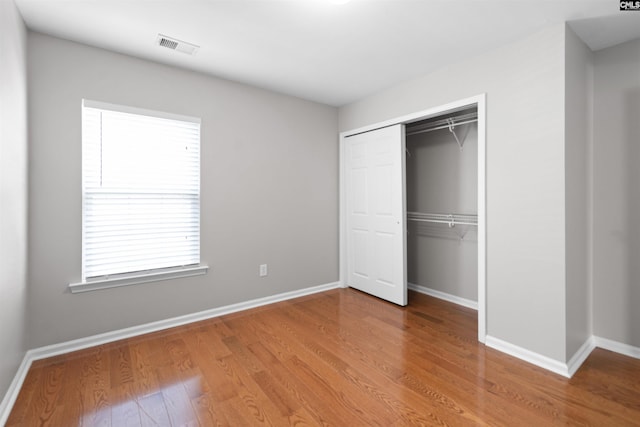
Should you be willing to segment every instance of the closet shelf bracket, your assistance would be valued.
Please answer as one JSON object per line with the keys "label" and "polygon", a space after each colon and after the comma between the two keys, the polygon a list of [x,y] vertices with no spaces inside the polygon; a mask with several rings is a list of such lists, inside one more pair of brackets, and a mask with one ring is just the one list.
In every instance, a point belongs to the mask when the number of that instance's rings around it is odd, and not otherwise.
{"label": "closet shelf bracket", "polygon": [[453,119],[449,118],[450,119],[447,119],[448,124],[448,128],[454,137],[456,141],[459,146],[461,152],[463,149],[463,144],[458,137],[455,131],[455,123]]}

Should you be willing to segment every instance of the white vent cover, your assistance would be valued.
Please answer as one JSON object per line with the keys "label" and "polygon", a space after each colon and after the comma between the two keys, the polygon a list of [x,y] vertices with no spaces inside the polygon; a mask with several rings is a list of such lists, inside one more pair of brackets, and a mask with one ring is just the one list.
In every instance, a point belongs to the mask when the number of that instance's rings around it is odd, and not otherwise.
{"label": "white vent cover", "polygon": [[157,41],[157,45],[164,47],[184,53],[191,55],[195,54],[199,46],[186,42],[173,38],[160,34],[158,34]]}

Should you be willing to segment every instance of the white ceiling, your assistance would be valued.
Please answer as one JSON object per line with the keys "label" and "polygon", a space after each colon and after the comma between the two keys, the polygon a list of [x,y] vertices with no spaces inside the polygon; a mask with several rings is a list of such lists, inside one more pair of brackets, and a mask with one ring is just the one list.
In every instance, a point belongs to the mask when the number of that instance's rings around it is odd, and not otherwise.
{"label": "white ceiling", "polygon": [[[335,106],[344,105],[398,83],[524,37],[550,25],[568,21],[581,38],[594,50],[640,38],[640,12],[620,12],[618,0],[355,0],[340,6],[329,0],[16,0],[27,26],[35,31],[159,62],[178,66]],[[192,56],[157,46],[156,40],[158,33],[199,45],[200,49]]]}

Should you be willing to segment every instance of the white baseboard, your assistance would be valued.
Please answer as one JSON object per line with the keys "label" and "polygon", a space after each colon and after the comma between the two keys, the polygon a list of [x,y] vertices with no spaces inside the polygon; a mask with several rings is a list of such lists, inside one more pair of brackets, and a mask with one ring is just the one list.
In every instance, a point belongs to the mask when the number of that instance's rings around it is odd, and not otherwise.
{"label": "white baseboard", "polygon": [[341,287],[339,282],[331,283],[278,294],[190,314],[100,334],[47,346],[37,348],[27,351],[19,368],[11,384],[0,405],[0,426],[5,424],[21,388],[27,373],[33,361],[88,348],[95,346],[187,324],[249,309],[321,292]]}
{"label": "white baseboard", "polygon": [[29,369],[31,365],[31,360],[28,359],[26,353],[25,355],[3,399],[0,403],[0,426],[4,426],[6,422],[20,391]]}
{"label": "white baseboard", "polygon": [[29,351],[33,360],[41,359],[71,352],[123,339],[141,335],[212,318],[274,303],[329,290],[339,287],[338,282],[326,284],[279,294],[238,303],[203,311],[154,322],[69,341],[38,348]]}
{"label": "white baseboard", "polygon": [[570,378],[569,369],[567,365],[556,360],[510,343],[494,337],[487,335],[485,345],[507,354],[525,361],[565,377]]}
{"label": "white baseboard", "polygon": [[594,337],[589,337],[566,364],[515,345],[488,335],[485,344],[490,347],[540,367],[568,378],[571,378],[584,362],[596,346],[596,341]]}
{"label": "white baseboard", "polygon": [[593,336],[589,337],[567,363],[567,370],[570,378],[575,374],[575,373],[580,367],[595,348],[596,347],[595,340]]}
{"label": "white baseboard", "polygon": [[416,284],[408,283],[408,289],[440,299],[460,305],[471,309],[478,310],[478,303],[475,301],[467,299],[453,295]]}
{"label": "white baseboard", "polygon": [[640,348],[616,341],[596,336],[594,336],[595,346],[600,348],[621,354],[638,359],[640,359]]}

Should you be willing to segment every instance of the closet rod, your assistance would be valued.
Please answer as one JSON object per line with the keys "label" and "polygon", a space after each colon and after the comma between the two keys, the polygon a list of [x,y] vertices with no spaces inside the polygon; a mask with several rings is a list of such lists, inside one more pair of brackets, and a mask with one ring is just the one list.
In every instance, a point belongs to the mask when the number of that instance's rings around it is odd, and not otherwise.
{"label": "closet rod", "polygon": [[455,115],[446,116],[439,118],[420,121],[412,123],[407,126],[410,130],[420,130],[424,129],[431,128],[442,125],[448,125],[452,123],[454,124],[469,120],[478,118],[477,112],[470,112],[470,113]]}
{"label": "closet rod", "polygon": [[[410,131],[406,132],[407,136],[424,133],[437,130],[443,129],[447,129],[451,126],[448,124],[444,124],[446,125],[437,126],[432,128],[420,129],[414,131]],[[477,118],[475,119],[467,120],[459,122],[454,122],[453,126],[456,126],[464,124],[473,123],[478,121]]]}

